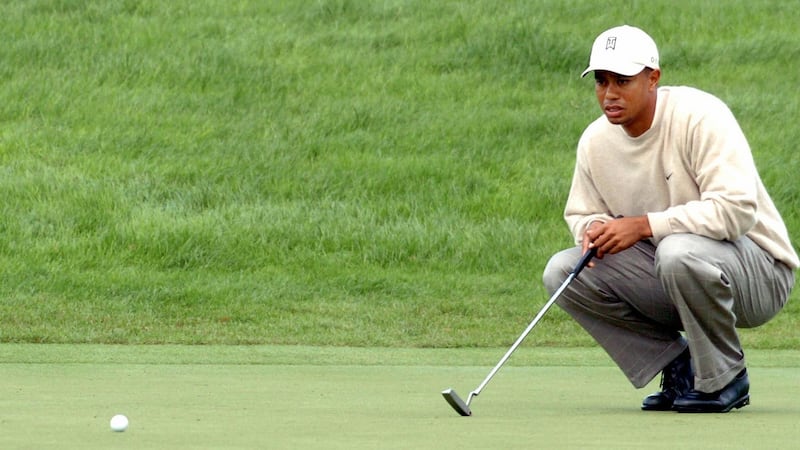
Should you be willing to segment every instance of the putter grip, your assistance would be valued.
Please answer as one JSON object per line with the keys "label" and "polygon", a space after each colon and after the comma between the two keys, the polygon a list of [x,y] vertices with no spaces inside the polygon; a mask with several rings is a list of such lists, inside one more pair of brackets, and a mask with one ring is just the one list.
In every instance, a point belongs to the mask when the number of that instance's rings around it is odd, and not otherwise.
{"label": "putter grip", "polygon": [[591,248],[583,255],[578,263],[573,270],[572,273],[576,276],[584,269],[589,262],[595,255],[598,249],[595,248]]}

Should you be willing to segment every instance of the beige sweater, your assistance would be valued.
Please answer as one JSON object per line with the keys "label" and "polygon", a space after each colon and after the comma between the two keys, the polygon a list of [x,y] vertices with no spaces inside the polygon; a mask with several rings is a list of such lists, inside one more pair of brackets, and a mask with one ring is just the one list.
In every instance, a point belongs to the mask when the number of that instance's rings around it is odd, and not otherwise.
{"label": "beige sweater", "polygon": [[720,240],[733,240],[746,235],[775,258],[795,270],[800,264],[780,214],[769,196],[756,169],[748,143],[734,116],[724,103],[710,94],[689,87],[659,87],[655,118],[650,129],[639,137],[631,138],[621,127],[610,123],[603,115],[588,126],[578,143],[577,162],[565,211],[565,218],[577,242],[581,241],[586,227],[594,220],[604,221],[618,215],[631,216],[648,215],[654,243],[673,233],[692,233]]}

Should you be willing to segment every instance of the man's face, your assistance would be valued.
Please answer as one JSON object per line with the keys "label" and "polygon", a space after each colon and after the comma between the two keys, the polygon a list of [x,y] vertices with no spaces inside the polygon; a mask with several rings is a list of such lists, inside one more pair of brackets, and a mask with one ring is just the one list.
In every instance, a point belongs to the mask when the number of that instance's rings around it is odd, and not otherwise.
{"label": "man's face", "polygon": [[595,71],[595,86],[597,99],[607,119],[613,124],[622,126],[628,135],[635,137],[641,135],[650,128],[655,111],[656,93],[660,74],[659,70],[646,69],[635,76],[626,76],[606,71]]}

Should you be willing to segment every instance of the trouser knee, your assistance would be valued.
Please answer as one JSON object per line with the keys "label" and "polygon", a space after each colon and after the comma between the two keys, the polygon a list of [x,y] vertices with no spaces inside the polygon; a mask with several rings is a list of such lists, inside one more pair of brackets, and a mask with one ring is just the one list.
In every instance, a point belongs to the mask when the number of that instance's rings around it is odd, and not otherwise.
{"label": "trouser knee", "polygon": [[580,257],[580,253],[576,247],[570,249],[562,250],[551,257],[546,266],[543,273],[543,283],[547,291],[552,295],[560,286],[569,275]]}

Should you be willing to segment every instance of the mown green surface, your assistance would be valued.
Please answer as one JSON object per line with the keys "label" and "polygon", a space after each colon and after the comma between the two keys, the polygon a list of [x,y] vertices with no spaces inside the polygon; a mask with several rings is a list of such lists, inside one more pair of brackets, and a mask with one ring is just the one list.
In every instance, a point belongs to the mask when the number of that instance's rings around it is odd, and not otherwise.
{"label": "mown green surface", "polygon": [[[452,386],[465,397],[486,375],[505,349],[366,349],[254,346],[190,346],[0,345],[0,438],[1,448],[72,449],[140,448],[161,449],[310,448],[340,449],[559,448],[793,448],[800,436],[796,423],[800,408],[795,400],[800,394],[800,352],[758,350],[750,354],[752,405],[725,415],[685,415],[639,411],[640,399],[658,386],[656,382],[642,390],[634,390],[606,357],[595,349],[522,348],[472,403],[473,416],[465,418],[456,414],[439,394],[442,389]],[[131,427],[123,433],[113,433],[108,426],[111,416],[120,413],[128,415]]]}

